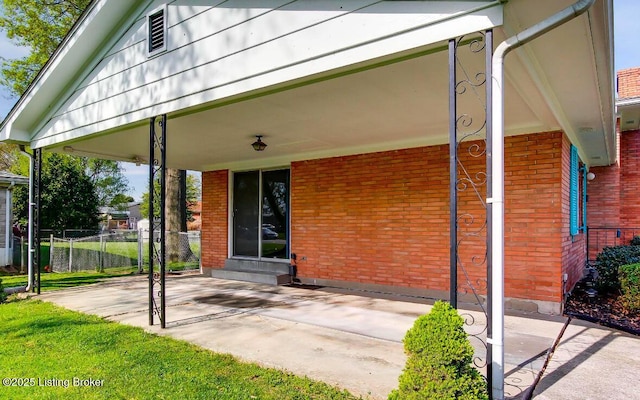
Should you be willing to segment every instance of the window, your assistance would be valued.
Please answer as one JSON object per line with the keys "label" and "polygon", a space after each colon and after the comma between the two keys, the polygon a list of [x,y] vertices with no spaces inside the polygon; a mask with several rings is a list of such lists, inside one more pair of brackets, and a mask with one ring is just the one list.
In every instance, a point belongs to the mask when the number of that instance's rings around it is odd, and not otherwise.
{"label": "window", "polygon": [[166,6],[164,6],[147,15],[147,20],[148,36],[147,40],[148,44],[147,49],[149,57],[150,56],[160,53],[166,50],[166,36],[167,32],[166,21]]}

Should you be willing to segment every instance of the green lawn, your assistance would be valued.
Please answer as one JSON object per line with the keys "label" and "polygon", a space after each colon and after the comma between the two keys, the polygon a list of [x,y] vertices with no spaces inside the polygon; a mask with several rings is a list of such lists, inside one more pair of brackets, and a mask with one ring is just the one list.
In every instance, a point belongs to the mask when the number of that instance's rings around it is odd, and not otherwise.
{"label": "green lawn", "polygon": [[[243,399],[354,399],[349,393],[335,389],[325,384],[278,371],[240,362],[228,355],[219,355],[181,341],[148,333],[141,329],[109,322],[97,317],[69,311],[51,304],[33,300],[23,300],[0,305],[0,353],[2,357],[2,374],[3,384],[0,388],[0,399]],[[76,384],[82,381],[100,386],[74,386],[74,379]],[[24,386],[6,386],[11,385],[20,383]]]}
{"label": "green lawn", "polygon": [[[41,291],[45,291],[61,289],[76,286],[96,283],[107,278],[129,275],[136,273],[138,267],[123,267],[121,268],[114,268],[108,269],[103,272],[87,271],[89,272],[53,273],[41,273]],[[6,275],[0,277],[3,287],[10,287],[23,286],[27,284],[27,275]]]}

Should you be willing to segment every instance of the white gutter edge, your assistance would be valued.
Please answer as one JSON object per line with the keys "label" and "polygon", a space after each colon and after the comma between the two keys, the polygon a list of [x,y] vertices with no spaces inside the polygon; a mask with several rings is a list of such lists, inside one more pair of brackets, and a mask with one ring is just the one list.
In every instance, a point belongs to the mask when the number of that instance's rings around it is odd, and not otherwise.
{"label": "white gutter edge", "polygon": [[6,190],[5,205],[5,218],[6,222],[5,237],[5,249],[6,261],[8,265],[10,259],[11,261],[13,254],[12,255],[13,244],[13,234],[12,230],[13,222],[11,216],[11,208],[12,190],[15,185],[16,184],[14,180],[11,180],[9,185]]}
{"label": "white gutter edge", "polygon": [[635,106],[640,105],[640,97],[635,97],[637,98],[633,98],[617,99],[615,102],[616,107],[618,107]]}
{"label": "white gutter edge", "polygon": [[571,6],[566,8],[531,27],[507,39],[496,48],[492,61],[492,117],[493,137],[491,149],[492,157],[492,198],[487,198],[487,204],[491,204],[492,210],[492,219],[491,234],[494,241],[492,247],[492,274],[491,278],[492,304],[492,337],[487,337],[487,342],[491,344],[492,358],[492,366],[491,399],[496,400],[504,400],[504,394],[504,59],[511,50],[515,49],[586,12],[595,2],[595,0],[580,0]]}

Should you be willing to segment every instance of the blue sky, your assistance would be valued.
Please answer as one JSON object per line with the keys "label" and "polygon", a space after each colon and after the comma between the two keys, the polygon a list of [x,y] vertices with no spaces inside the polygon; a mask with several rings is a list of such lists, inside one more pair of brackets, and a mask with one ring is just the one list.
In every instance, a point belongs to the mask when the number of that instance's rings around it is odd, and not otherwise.
{"label": "blue sky", "polygon": [[[640,16],[640,0],[614,0],[614,26],[615,48],[615,66],[616,70],[640,66],[640,52],[637,48],[640,35],[640,24],[637,20]],[[125,173],[130,183],[131,189],[130,193],[136,200],[140,199],[141,195],[146,189],[148,177],[148,167],[143,165],[138,167],[129,163],[124,163]],[[2,31],[0,31],[0,57],[9,59],[22,57],[27,54],[27,49],[14,46],[8,40]],[[5,89],[0,86],[0,120],[6,116],[17,100],[9,95]]]}

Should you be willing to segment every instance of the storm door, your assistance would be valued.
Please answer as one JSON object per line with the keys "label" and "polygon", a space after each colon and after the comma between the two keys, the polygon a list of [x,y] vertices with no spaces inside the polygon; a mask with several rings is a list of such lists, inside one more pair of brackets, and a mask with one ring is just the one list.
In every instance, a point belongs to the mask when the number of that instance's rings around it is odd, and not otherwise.
{"label": "storm door", "polygon": [[234,174],[233,189],[233,256],[266,259],[289,259],[288,249],[289,237],[289,169],[240,172]]}

